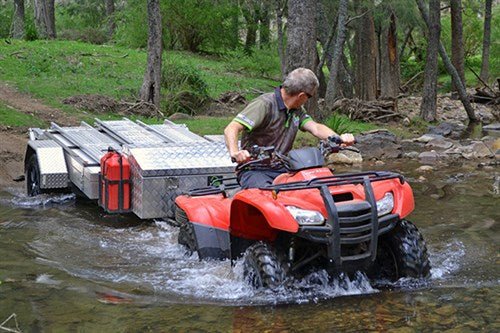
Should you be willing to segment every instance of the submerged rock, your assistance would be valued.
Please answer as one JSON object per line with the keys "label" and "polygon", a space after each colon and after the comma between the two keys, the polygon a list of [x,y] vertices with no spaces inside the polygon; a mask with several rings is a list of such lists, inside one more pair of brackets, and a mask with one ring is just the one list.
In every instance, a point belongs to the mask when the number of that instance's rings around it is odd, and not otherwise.
{"label": "submerged rock", "polygon": [[418,156],[420,162],[424,164],[432,164],[436,163],[439,159],[440,156],[439,155],[436,151],[432,150],[433,151],[428,151],[420,153]]}

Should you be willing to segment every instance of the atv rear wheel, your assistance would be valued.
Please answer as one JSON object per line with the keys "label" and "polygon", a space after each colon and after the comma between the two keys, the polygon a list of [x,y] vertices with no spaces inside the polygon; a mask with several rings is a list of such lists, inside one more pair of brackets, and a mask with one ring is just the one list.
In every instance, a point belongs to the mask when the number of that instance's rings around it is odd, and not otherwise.
{"label": "atv rear wheel", "polygon": [[286,266],[282,261],[273,248],[268,244],[261,241],[250,246],[246,251],[244,255],[244,272],[243,272],[245,281],[255,288],[267,288],[274,290],[283,285],[286,278]]}
{"label": "atv rear wheel", "polygon": [[175,218],[177,223],[179,224],[179,228],[178,243],[187,247],[190,252],[194,252],[197,250],[196,246],[196,242],[193,225],[189,221],[185,212],[185,211],[177,207],[175,214]]}
{"label": "atv rear wheel", "polygon": [[400,220],[390,232],[379,239],[379,246],[376,260],[373,266],[373,272],[376,278],[381,279],[386,279],[393,281],[406,277],[415,278],[425,278],[429,276],[430,272],[430,264],[426,244],[421,234],[413,223],[407,220]]}

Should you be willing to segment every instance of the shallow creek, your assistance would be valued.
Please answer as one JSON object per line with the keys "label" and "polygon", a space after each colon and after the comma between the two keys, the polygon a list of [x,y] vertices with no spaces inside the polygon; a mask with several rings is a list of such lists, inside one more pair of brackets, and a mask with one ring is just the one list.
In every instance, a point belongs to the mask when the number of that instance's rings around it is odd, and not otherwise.
{"label": "shallow creek", "polygon": [[[254,291],[242,282],[241,262],[234,267],[228,262],[200,262],[196,255],[188,256],[177,242],[177,230],[164,222],[139,223],[133,219],[120,221],[120,227],[112,226],[114,222],[102,216],[95,204],[76,201],[71,195],[43,196],[29,199],[17,188],[0,189],[0,324],[14,312],[21,331],[50,331],[133,332],[154,331],[179,332],[344,331],[390,331],[405,332],[446,331],[500,331],[498,315],[500,308],[499,244],[500,198],[495,180],[500,174],[499,168],[478,168],[477,163],[437,166],[434,171],[422,174],[415,171],[420,164],[406,160],[401,160],[381,166],[364,166],[363,170],[384,169],[403,173],[414,189],[416,209],[409,217],[422,232],[429,248],[433,274],[428,281],[400,281],[390,288],[376,289],[362,276],[332,280],[319,272],[278,293]],[[15,320],[11,319],[3,326],[15,329]]]}

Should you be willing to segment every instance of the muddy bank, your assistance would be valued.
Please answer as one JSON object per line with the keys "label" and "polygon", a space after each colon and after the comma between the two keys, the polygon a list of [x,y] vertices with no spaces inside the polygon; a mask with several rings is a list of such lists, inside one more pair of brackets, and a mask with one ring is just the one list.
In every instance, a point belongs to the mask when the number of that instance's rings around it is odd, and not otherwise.
{"label": "muddy bank", "polygon": [[24,174],[24,165],[23,163],[25,150],[28,137],[27,133],[21,133],[17,131],[9,130],[0,130],[0,188],[17,187],[23,187],[25,182],[15,182],[12,180]]}

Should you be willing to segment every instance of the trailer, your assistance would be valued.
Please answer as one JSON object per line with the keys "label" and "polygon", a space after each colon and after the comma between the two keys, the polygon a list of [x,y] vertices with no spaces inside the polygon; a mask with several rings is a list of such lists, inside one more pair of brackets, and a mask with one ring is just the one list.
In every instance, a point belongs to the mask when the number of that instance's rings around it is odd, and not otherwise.
{"label": "trailer", "polygon": [[[191,189],[207,186],[222,178],[233,177],[235,164],[231,160],[221,135],[206,136],[202,137],[192,132],[184,125],[165,120],[162,124],[149,125],[142,122],[124,118],[120,120],[103,121],[96,118],[94,126],[82,121],[80,126],[64,127],[52,123],[49,129],[31,128],[29,132],[30,139],[27,145],[24,164],[28,195],[57,191],[72,191],[81,196],[93,200],[109,212],[121,213],[131,212],[141,219],[173,219],[175,214],[175,198]],[[120,168],[113,179],[106,175],[107,157],[117,153]],[[111,200],[119,201],[119,209],[112,209],[105,203]]]}

